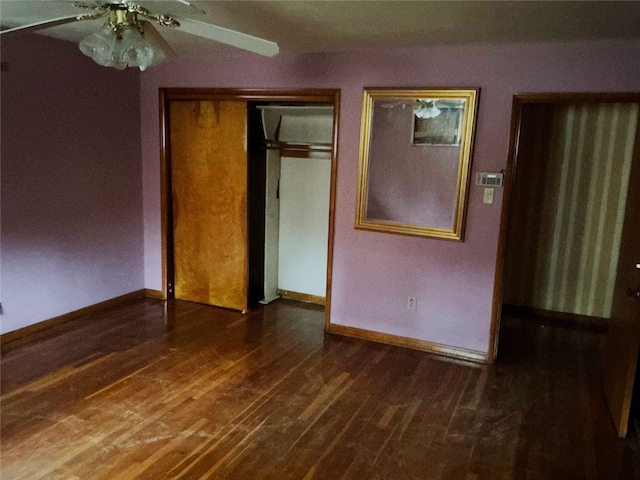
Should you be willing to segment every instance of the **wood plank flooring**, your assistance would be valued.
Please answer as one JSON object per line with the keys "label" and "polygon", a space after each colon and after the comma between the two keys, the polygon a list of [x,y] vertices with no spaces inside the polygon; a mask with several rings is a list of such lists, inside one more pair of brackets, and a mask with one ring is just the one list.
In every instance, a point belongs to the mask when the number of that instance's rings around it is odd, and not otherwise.
{"label": "wood plank flooring", "polygon": [[1,479],[378,479],[449,479],[453,480],[510,479],[637,479],[635,439],[618,440],[608,419],[598,379],[602,334],[594,330],[505,318],[501,331],[500,360],[495,366],[483,366],[440,358],[423,352],[324,334],[322,307],[281,300],[246,315],[193,303],[147,299],[84,319],[77,320],[2,346]]}

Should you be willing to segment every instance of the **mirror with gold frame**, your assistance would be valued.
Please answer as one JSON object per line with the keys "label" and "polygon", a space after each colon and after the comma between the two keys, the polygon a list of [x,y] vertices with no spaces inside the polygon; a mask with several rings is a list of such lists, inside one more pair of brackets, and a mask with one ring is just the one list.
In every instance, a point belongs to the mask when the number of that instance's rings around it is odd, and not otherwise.
{"label": "mirror with gold frame", "polygon": [[462,241],[464,228],[473,141],[479,89],[399,89],[365,88],[363,96],[360,145],[358,198],[356,216],[356,228],[360,229]]}

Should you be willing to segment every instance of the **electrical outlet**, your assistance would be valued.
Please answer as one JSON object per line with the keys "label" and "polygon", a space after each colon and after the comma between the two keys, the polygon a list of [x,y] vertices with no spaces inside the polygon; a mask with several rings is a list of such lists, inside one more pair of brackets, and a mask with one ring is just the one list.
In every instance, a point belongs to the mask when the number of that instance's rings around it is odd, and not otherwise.
{"label": "electrical outlet", "polygon": [[409,296],[408,298],[407,296],[407,309],[414,310],[416,310],[417,305],[417,301],[416,297]]}

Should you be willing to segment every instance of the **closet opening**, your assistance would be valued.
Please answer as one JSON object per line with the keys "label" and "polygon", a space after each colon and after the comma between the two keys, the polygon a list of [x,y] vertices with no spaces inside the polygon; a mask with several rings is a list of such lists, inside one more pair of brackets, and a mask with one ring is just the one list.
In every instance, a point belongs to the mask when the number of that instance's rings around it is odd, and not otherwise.
{"label": "closet opening", "polygon": [[280,296],[325,305],[327,269],[333,126],[333,106],[329,104],[288,104],[269,102],[249,102],[249,190],[250,302],[269,303]]}
{"label": "closet opening", "polygon": [[330,314],[331,270],[337,161],[336,155],[339,90],[282,91],[227,89],[160,89],[162,128],[161,189],[163,244],[163,285],[166,298],[174,298],[244,311],[262,303],[269,303],[280,296],[325,305],[325,322]]}

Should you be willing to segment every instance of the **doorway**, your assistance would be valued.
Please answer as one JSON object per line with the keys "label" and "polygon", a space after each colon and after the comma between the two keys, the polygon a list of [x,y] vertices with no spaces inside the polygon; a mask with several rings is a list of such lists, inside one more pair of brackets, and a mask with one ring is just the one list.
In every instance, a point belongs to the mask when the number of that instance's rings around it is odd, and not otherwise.
{"label": "doorway", "polygon": [[[212,102],[211,110],[227,102],[244,105],[246,110],[247,134],[241,141],[246,141],[247,186],[244,212],[245,218],[240,217],[240,223],[245,222],[246,244],[242,245],[246,252],[248,264],[245,273],[246,308],[231,307],[242,311],[263,298],[264,271],[267,260],[265,253],[265,223],[266,153],[270,147],[261,135],[257,135],[256,116],[257,106],[274,105],[297,107],[313,105],[324,105],[330,107],[332,112],[329,122],[332,128],[327,148],[329,206],[324,222],[328,233],[324,255],[326,259],[326,273],[322,280],[324,284],[325,316],[328,320],[330,313],[331,267],[333,247],[334,211],[337,162],[336,151],[339,90],[300,90],[292,91],[229,89],[161,89],[162,147],[161,173],[163,261],[163,292],[168,299],[176,296],[176,246],[178,242],[176,236],[176,208],[180,208],[180,200],[175,198],[174,181],[175,160],[176,152],[172,151],[172,128],[171,117],[172,105],[182,102]],[[241,236],[235,243],[245,243]]]}
{"label": "doorway", "polygon": [[503,290],[503,306],[513,312],[606,326],[610,317],[626,200],[639,106],[633,103],[573,103],[563,104],[541,103],[522,105],[517,172],[512,193]]}
{"label": "doorway", "polygon": [[[506,178],[495,283],[490,354],[496,359],[500,320],[505,301],[520,308],[519,312],[565,320],[617,327],[609,330],[605,351],[611,351],[610,345],[617,336],[618,326],[637,315],[637,305],[620,309],[621,273],[629,259],[629,239],[637,225],[634,201],[638,171],[638,108],[640,94],[527,94],[514,96],[510,150]],[[633,378],[637,359],[637,344],[628,353],[618,373],[612,376],[607,371],[617,370],[610,361],[605,369],[605,391],[608,397],[606,376]],[[616,388],[626,390],[621,396],[630,399],[633,382],[617,382]],[[635,327],[633,332],[627,330],[626,339],[638,337]],[[610,403],[614,418],[621,413]],[[636,281],[626,274],[625,283]],[[622,310],[626,319],[619,314]]]}

